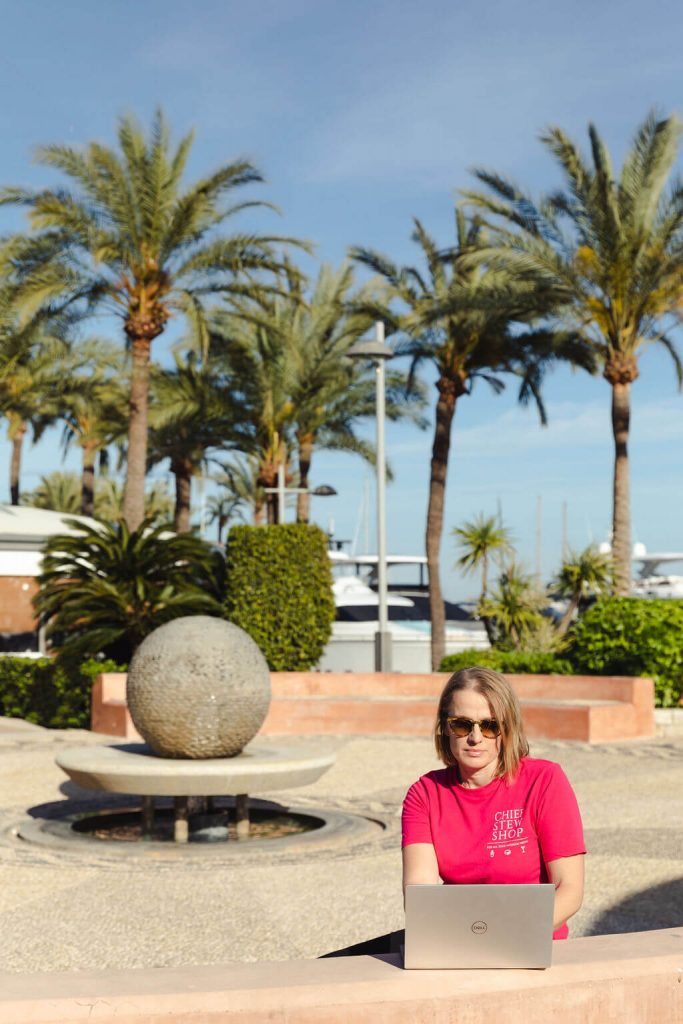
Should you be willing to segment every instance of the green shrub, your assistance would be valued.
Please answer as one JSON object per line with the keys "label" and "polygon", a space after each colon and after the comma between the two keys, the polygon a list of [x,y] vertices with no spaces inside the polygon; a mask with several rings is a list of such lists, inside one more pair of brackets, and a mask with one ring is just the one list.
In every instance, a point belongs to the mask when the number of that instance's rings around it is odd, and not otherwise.
{"label": "green shrub", "polygon": [[278,671],[308,670],[317,663],[330,636],[335,609],[332,588],[332,576],[325,535],[319,528],[306,524],[285,524],[267,527],[236,526],[230,531],[226,557],[226,618],[248,632],[262,650],[271,670]]}
{"label": "green shrub", "polygon": [[454,672],[460,669],[476,666],[486,667],[502,673],[517,674],[534,674],[563,675],[572,674],[574,670],[572,663],[566,658],[553,653],[541,652],[508,651],[492,648],[485,650],[470,649],[446,657],[442,660],[440,668],[441,672]]}
{"label": "green shrub", "polygon": [[655,684],[656,703],[661,706],[677,705],[683,696],[683,602],[671,600],[657,600],[630,598],[608,598],[598,602],[585,612],[572,631],[572,645],[568,653],[577,672],[592,674],[638,676],[653,677]]}
{"label": "green shrub", "polygon": [[79,665],[69,665],[55,659],[46,658],[32,659],[5,656],[0,658],[0,715],[11,718],[20,718],[38,725],[54,728],[90,728],[90,696],[93,678],[101,672],[122,671],[121,667],[114,662],[87,661]]}

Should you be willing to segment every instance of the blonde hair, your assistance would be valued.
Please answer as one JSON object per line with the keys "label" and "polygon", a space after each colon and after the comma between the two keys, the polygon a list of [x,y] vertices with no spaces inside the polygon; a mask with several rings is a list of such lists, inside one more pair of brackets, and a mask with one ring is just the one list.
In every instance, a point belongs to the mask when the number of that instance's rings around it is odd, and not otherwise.
{"label": "blonde hair", "polygon": [[498,721],[502,733],[495,777],[506,777],[509,781],[515,777],[521,759],[529,754],[529,747],[524,732],[519,701],[512,687],[502,675],[488,668],[474,666],[456,671],[448,680],[440,696],[434,732],[436,752],[441,761],[448,766],[456,766],[457,762],[451,751],[447,720],[449,716],[451,700],[454,693],[463,690],[473,690],[486,698],[494,718]]}

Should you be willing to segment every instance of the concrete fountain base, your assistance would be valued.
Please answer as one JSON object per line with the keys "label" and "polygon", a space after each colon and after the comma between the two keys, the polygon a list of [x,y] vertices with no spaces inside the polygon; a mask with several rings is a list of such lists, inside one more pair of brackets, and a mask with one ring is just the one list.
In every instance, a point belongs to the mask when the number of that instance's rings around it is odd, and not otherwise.
{"label": "concrete fountain base", "polygon": [[67,748],[55,758],[57,765],[77,784],[84,788],[143,797],[143,832],[151,833],[154,810],[154,797],[171,796],[175,799],[175,838],[177,842],[188,842],[188,797],[235,796],[238,836],[246,836],[249,830],[248,795],[294,788],[314,782],[333,765],[336,755],[317,747],[294,749],[285,742],[276,743],[255,740],[235,757],[196,760],[158,757],[146,744],[137,743]]}

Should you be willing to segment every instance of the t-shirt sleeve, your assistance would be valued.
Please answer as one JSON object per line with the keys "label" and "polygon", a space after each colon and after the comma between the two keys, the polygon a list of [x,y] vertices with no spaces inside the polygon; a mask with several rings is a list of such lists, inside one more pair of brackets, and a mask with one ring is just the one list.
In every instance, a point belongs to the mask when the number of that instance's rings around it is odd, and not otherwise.
{"label": "t-shirt sleeve", "polygon": [[425,784],[422,780],[418,780],[409,790],[404,800],[402,814],[402,847],[417,843],[432,843],[433,839],[430,822],[428,797]]}
{"label": "t-shirt sleeve", "polygon": [[545,863],[561,858],[586,853],[581,818],[577,800],[570,783],[561,767],[554,763],[547,783],[539,798],[536,814],[536,830],[540,845],[543,859]]}

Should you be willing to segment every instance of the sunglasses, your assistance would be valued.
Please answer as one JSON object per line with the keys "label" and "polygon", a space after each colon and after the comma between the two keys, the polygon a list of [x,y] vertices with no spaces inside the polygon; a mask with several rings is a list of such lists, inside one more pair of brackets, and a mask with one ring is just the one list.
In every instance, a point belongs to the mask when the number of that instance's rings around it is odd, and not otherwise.
{"label": "sunglasses", "polygon": [[450,717],[446,719],[449,728],[456,737],[463,738],[470,735],[476,725],[480,728],[483,737],[491,739],[499,736],[501,731],[500,726],[497,720],[492,718],[488,718],[477,721],[464,717]]}

